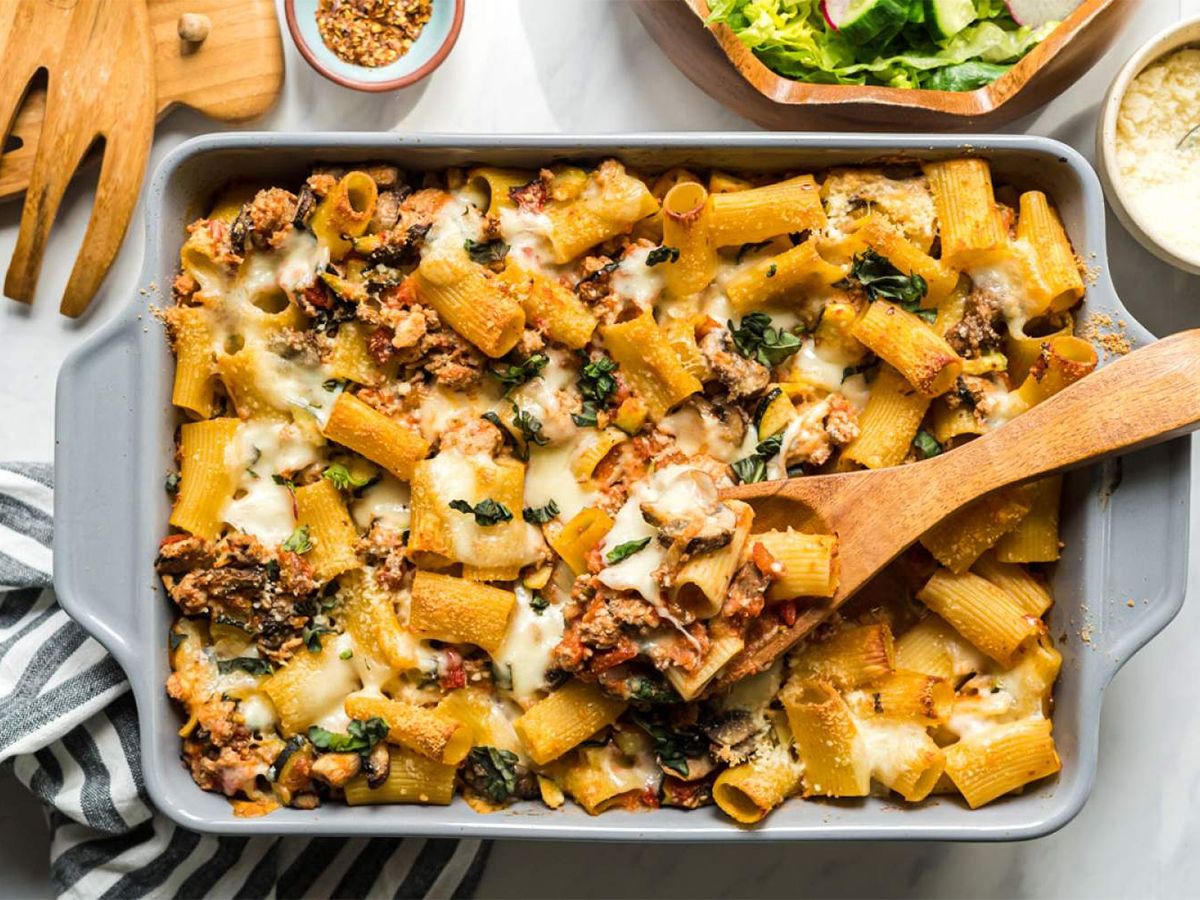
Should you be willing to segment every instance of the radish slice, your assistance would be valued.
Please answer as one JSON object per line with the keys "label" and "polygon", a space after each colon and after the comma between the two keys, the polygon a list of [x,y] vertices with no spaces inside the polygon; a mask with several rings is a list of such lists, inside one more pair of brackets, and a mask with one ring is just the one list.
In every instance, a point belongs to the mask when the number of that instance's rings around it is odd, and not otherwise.
{"label": "radish slice", "polygon": [[1050,22],[1062,22],[1081,4],[1082,0],[1006,0],[1006,4],[1013,19],[1020,25],[1036,28]]}
{"label": "radish slice", "polygon": [[836,31],[840,30],[838,23],[844,21],[850,5],[851,0],[822,0],[820,7],[825,20],[831,29]]}

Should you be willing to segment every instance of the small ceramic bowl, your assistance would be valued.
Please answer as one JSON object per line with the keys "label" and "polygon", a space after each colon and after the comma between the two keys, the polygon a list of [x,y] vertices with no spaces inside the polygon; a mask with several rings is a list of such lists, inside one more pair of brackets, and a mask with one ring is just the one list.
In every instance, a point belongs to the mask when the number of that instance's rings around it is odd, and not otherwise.
{"label": "small ceramic bowl", "polygon": [[1200,17],[1179,22],[1157,34],[1139,49],[1118,73],[1102,105],[1097,126],[1097,164],[1106,196],[1118,218],[1133,237],[1155,256],[1187,273],[1200,274],[1200,256],[1181,254],[1159,237],[1154,222],[1137,213],[1132,202],[1133,188],[1125,184],[1120,169],[1116,147],[1117,125],[1121,104],[1132,81],[1151,64],[1177,50],[1190,45],[1200,46]]}
{"label": "small ceramic bowl", "polygon": [[432,0],[432,15],[407,53],[389,65],[377,67],[360,66],[343,61],[328,48],[322,39],[316,23],[318,0],[285,0],[285,12],[289,30],[300,53],[319,74],[340,85],[365,92],[382,92],[402,88],[418,82],[438,67],[450,52],[457,40],[464,16],[465,0]]}

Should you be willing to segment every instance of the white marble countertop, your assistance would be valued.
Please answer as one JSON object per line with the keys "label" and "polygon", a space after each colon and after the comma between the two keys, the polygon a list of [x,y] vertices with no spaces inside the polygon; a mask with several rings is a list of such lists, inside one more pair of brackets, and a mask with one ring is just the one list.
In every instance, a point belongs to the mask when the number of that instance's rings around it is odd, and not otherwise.
{"label": "white marble countertop", "polygon": [[[1200,712],[1190,692],[1191,675],[1200,679],[1200,599],[1195,575],[1189,581],[1190,601],[1174,623],[1119,674],[1105,697],[1098,777],[1092,798],[1078,818],[1052,837],[1021,844],[979,845],[933,843],[682,846],[498,843],[479,896],[530,897],[577,896],[905,896],[938,897],[1184,896],[1200,894]],[[442,68],[422,85],[391,95],[365,97],[323,82],[289,46],[283,102],[253,129],[566,133],[752,129],[751,125],[718,105],[673,69],[646,35],[626,0],[471,0],[459,43]],[[76,323],[58,316],[57,305],[90,209],[91,184],[77,183],[68,193],[46,256],[37,302],[31,309],[0,299],[0,458],[47,460],[53,455],[53,383],[64,356],[135,291],[143,236],[140,217],[89,316]],[[1142,41],[1184,13],[1200,13],[1200,0],[1141,0],[1141,8],[1117,43],[1086,76],[1040,112],[1006,129],[1057,137],[1092,158],[1096,108],[1116,70]],[[1118,291],[1136,315],[1141,297],[1159,294],[1155,314],[1140,316],[1158,334],[1200,324],[1200,280],[1172,271],[1139,248],[1109,215],[1109,254]],[[13,782],[0,782],[0,898],[49,894],[44,821]],[[152,162],[187,136],[214,129],[211,122],[195,114],[180,111],[159,126]],[[0,261],[8,261],[15,241],[19,204],[0,207]]]}

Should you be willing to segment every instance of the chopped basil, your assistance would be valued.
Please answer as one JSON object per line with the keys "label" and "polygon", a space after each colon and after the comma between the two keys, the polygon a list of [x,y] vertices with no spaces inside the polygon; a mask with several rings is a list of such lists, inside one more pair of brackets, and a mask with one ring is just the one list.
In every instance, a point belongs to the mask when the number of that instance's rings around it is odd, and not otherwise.
{"label": "chopped basil", "polygon": [[777,265],[773,263],[769,265],[766,274],[766,278],[773,278],[777,273]]}
{"label": "chopped basil", "polygon": [[310,538],[308,525],[301,525],[293,531],[289,537],[283,542],[282,547],[283,550],[300,554],[305,553],[312,549],[312,543]]}
{"label": "chopped basil", "polygon": [[179,473],[173,472],[168,475],[165,480],[164,487],[167,493],[173,495],[178,493],[181,477]]}
{"label": "chopped basil", "polygon": [[365,755],[380,741],[387,736],[389,729],[387,722],[382,717],[373,717],[366,720],[352,720],[349,724],[347,734],[334,733],[315,725],[309,728],[307,734],[309,740],[316,749],[331,752],[358,752]]}
{"label": "chopped basil", "polygon": [[620,261],[611,261],[595,271],[581,278],[576,285],[576,291],[578,291],[579,287],[590,282],[599,280],[617,269],[620,265]]}
{"label": "chopped basil", "polygon": [[500,238],[485,242],[477,242],[471,239],[465,239],[464,248],[472,260],[478,264],[485,265],[502,262],[509,252],[509,245]]}
{"label": "chopped basil", "polygon": [[939,455],[944,449],[940,442],[931,434],[923,429],[920,429],[911,443],[922,459],[927,459]]}
{"label": "chopped basil", "polygon": [[530,607],[536,614],[540,615],[549,605],[549,601],[538,593],[534,593],[530,600]]}
{"label": "chopped basil", "polygon": [[590,400],[584,400],[581,406],[580,412],[571,414],[572,420],[577,427],[598,427],[598,421],[597,417],[598,411],[595,402]]}
{"label": "chopped basil", "polygon": [[270,662],[264,659],[253,657],[238,657],[230,659],[217,661],[218,673],[223,675],[232,673],[239,670],[252,675],[270,675],[273,671]]}
{"label": "chopped basil", "polygon": [[896,301],[910,311],[915,311],[928,291],[925,279],[917,273],[906,275],[883,256],[870,248],[854,257],[849,278],[861,284],[869,300],[886,299]]}
{"label": "chopped basil", "polygon": [[525,458],[527,458],[529,445],[543,446],[549,443],[549,439],[542,434],[543,424],[539,419],[527,410],[520,409],[515,403],[511,405],[514,415],[513,424],[518,430],[525,442]]}
{"label": "chopped basil", "polygon": [[631,719],[649,735],[653,742],[654,750],[660,764],[663,768],[672,770],[685,778],[689,775],[688,757],[699,757],[706,753],[709,743],[701,732],[688,730],[672,731],[660,723],[652,720],[645,714],[635,709],[630,712]]}
{"label": "chopped basil", "polygon": [[469,783],[493,803],[500,805],[516,795],[518,787],[518,779],[516,769],[520,759],[512,751],[486,746],[481,746],[470,749],[465,762]]}
{"label": "chopped basil", "polygon": [[482,500],[473,507],[467,501],[460,499],[452,500],[449,504],[450,508],[465,514],[474,515],[476,524],[485,527],[492,526],[504,522],[511,521],[513,517],[511,511],[503,504],[488,498]]}
{"label": "chopped basil", "polygon": [[534,524],[544,524],[559,514],[560,510],[556,502],[552,498],[547,504],[541,507],[525,507],[523,511],[523,517],[525,521]]}
{"label": "chopped basil", "polygon": [[661,680],[645,675],[640,674],[628,678],[627,687],[630,696],[635,700],[645,703],[657,704],[662,703],[676,703],[680,701],[680,697],[670,685]]}
{"label": "chopped basil", "polygon": [[873,380],[875,372],[880,364],[880,359],[871,353],[864,361],[855,365],[843,368],[842,379],[843,382],[850,377],[859,374],[863,374],[865,379],[869,381]]}
{"label": "chopped basil", "polygon": [[362,487],[369,483],[371,479],[367,477],[356,477],[344,465],[335,463],[326,468],[322,477],[330,481],[338,490],[349,490]]}
{"label": "chopped basil", "polygon": [[537,377],[549,362],[549,357],[543,353],[534,353],[523,361],[516,364],[502,363],[490,369],[491,374],[511,389]]}
{"label": "chopped basil", "polygon": [[579,385],[580,391],[584,399],[605,403],[617,388],[617,382],[612,373],[617,370],[617,363],[608,357],[600,356],[586,362],[582,369]]}
{"label": "chopped basil", "polygon": [[773,327],[769,316],[760,312],[753,312],[744,317],[736,328],[731,321],[727,323],[738,351],[744,357],[755,360],[770,368],[780,365],[787,358],[800,350],[802,343],[799,337],[791,332]]}
{"label": "chopped basil", "polygon": [[620,544],[615,547],[606,554],[606,560],[609,565],[617,564],[647,547],[652,539],[648,536],[643,538],[629,541]]}
{"label": "chopped basil", "polygon": [[654,247],[647,255],[645,261],[646,266],[651,267],[658,265],[665,262],[676,263],[680,257],[680,251],[678,247],[664,246]]}
{"label": "chopped basil", "polygon": [[769,245],[771,241],[767,241],[752,243],[745,243],[741,245],[736,255],[735,262],[740,264],[746,254],[759,250]]}
{"label": "chopped basil", "polygon": [[773,457],[779,453],[782,446],[783,434],[777,433],[758,443],[754,452],[748,456],[733,462],[731,467],[739,482],[745,484],[756,483],[766,480],[767,476],[766,464]]}
{"label": "chopped basil", "polygon": [[295,490],[295,483],[290,479],[288,479],[281,475],[277,474],[273,474],[272,477],[273,482],[278,485],[283,486],[293,493]]}
{"label": "chopped basil", "polygon": [[313,653],[320,653],[322,649],[321,637],[325,634],[331,634],[336,633],[334,629],[322,626],[312,626],[303,629],[303,640],[308,650]]}

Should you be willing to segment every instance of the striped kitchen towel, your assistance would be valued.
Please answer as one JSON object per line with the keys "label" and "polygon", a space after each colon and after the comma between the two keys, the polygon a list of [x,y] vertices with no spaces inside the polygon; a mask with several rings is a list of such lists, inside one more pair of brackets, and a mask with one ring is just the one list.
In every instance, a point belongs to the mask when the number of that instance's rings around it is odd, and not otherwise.
{"label": "striped kitchen towel", "polygon": [[482,873],[489,846],[477,840],[212,837],[181,828],[150,808],[141,777],[135,705],[122,670],[100,645],[58,607],[51,589],[52,471],[48,465],[0,464],[0,763],[50,807],[52,881],[58,895],[70,897],[471,897]]}

